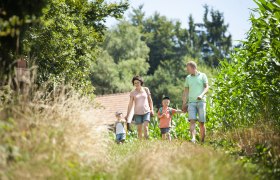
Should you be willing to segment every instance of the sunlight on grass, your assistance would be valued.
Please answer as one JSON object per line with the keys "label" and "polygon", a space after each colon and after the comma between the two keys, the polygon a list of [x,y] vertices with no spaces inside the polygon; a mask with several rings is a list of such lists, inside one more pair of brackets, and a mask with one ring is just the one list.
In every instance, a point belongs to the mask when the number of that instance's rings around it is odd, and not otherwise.
{"label": "sunlight on grass", "polygon": [[176,141],[171,142],[155,140],[153,141],[146,141],[131,143],[127,143],[123,145],[112,145],[110,153],[111,159],[111,163],[114,164],[113,169],[116,169],[112,172],[115,179],[170,179],[239,179],[237,178],[246,179],[250,179],[254,177],[243,170],[242,166],[232,158],[220,152],[215,151],[211,148],[204,146],[192,144],[188,142]]}

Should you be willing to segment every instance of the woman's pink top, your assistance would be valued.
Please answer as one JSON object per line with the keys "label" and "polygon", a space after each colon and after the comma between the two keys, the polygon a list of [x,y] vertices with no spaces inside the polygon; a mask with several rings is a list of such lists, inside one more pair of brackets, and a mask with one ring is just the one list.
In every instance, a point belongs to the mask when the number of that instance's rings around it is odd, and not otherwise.
{"label": "woman's pink top", "polygon": [[150,92],[148,88],[144,87],[143,87],[141,91],[134,90],[130,93],[130,97],[134,98],[135,105],[134,110],[134,114],[137,115],[143,115],[151,111],[150,110],[148,99],[148,93],[150,97]]}

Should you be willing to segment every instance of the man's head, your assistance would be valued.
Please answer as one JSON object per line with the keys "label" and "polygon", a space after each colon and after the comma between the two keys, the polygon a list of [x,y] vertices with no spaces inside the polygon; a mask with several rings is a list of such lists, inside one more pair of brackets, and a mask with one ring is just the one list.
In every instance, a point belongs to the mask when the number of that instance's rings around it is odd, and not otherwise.
{"label": "man's head", "polygon": [[123,115],[122,112],[117,111],[115,114],[115,115],[117,119],[121,119]]}
{"label": "man's head", "polygon": [[170,102],[170,98],[166,96],[162,99],[162,104],[164,107],[169,106]]}
{"label": "man's head", "polygon": [[197,69],[197,64],[193,61],[189,61],[186,65],[186,69],[188,73],[194,75],[196,73]]}

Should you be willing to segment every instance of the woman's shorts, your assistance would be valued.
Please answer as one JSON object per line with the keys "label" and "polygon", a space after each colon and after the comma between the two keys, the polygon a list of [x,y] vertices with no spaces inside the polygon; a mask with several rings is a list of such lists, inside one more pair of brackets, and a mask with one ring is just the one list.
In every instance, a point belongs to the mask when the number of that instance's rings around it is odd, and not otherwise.
{"label": "woman's shorts", "polygon": [[142,124],[145,122],[143,121],[148,121],[149,123],[150,119],[150,112],[147,113],[143,115],[134,115],[134,118],[135,122],[137,125]]}

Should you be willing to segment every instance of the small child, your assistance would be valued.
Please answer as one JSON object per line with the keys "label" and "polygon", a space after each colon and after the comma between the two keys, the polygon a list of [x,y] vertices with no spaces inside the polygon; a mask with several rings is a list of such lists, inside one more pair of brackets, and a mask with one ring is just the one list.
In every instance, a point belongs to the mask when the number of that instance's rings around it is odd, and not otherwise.
{"label": "small child", "polygon": [[184,113],[180,110],[173,109],[169,107],[170,102],[170,98],[166,96],[162,100],[162,106],[164,106],[160,108],[158,112],[158,116],[160,123],[160,128],[162,136],[162,139],[169,139],[167,140],[171,141],[171,137],[169,132],[171,127],[172,114],[173,116],[176,113]]}
{"label": "small child", "polygon": [[120,112],[116,112],[115,116],[116,115],[115,129],[116,137],[116,141],[119,145],[119,143],[123,143],[124,142],[126,137],[125,124],[126,121],[123,118],[123,114]]}

